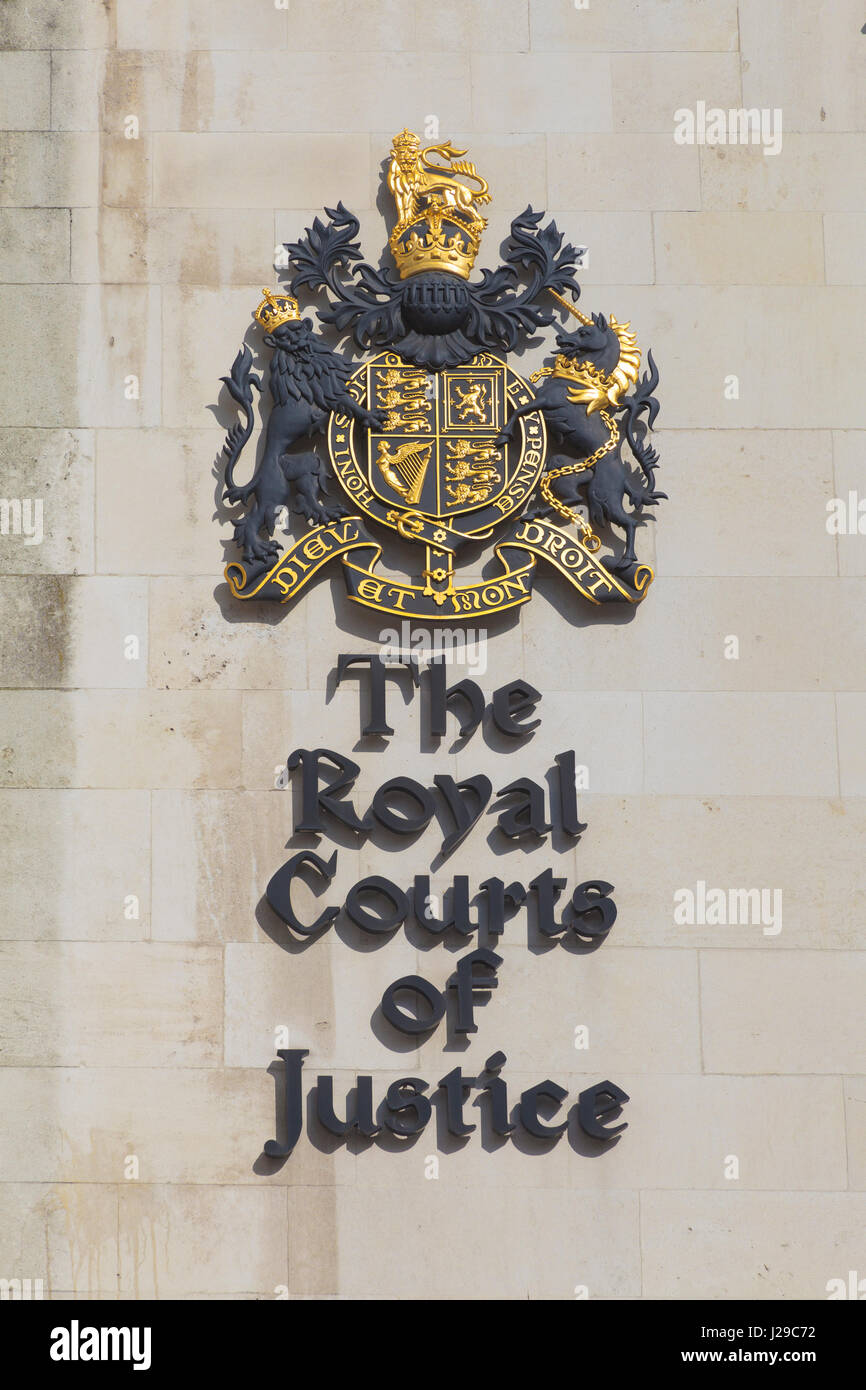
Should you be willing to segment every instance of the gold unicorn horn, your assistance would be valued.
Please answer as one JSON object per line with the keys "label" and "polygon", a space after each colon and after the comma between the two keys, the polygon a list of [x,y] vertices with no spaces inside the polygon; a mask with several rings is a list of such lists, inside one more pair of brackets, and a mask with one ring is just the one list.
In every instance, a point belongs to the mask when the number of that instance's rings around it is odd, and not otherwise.
{"label": "gold unicorn horn", "polygon": [[553,289],[548,288],[548,292],[570,313],[578,319],[583,324],[587,326],[592,326],[592,319],[587,317],[578,309]]}

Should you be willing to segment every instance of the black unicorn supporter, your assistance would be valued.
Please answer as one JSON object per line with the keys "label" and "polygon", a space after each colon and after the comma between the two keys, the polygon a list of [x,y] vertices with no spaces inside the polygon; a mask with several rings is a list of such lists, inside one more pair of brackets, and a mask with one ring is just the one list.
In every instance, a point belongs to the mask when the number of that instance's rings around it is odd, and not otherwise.
{"label": "black unicorn supporter", "polygon": [[[653,393],[660,379],[651,352],[647,353],[649,369],[638,382],[640,353],[629,325],[595,312],[589,318],[556,293],[555,297],[581,322],[574,333],[560,332],[556,339],[559,350],[552,367],[543,368],[532,377],[542,383],[535,398],[514,410],[496,444],[510,442],[521,416],[540,409],[556,441],[568,449],[571,456],[555,455],[548,461],[539,487],[544,503],[535,509],[535,515],[552,510],[575,522],[584,535],[584,544],[593,551],[601,544],[575,508],[585,502],[593,525],[612,524],[625,531],[626,545],[621,558],[607,563],[615,570],[628,570],[636,564],[634,538],[644,506],[654,506],[667,495],[655,489],[655,471],[659,461],[657,452],[638,437],[635,427],[642,412],[647,411],[646,428],[651,429],[660,405]],[[623,428],[627,442],[642,471],[643,478],[627,466],[622,457]],[[626,497],[633,506],[630,512],[623,506]],[[628,388],[637,386],[632,395],[624,395]]]}

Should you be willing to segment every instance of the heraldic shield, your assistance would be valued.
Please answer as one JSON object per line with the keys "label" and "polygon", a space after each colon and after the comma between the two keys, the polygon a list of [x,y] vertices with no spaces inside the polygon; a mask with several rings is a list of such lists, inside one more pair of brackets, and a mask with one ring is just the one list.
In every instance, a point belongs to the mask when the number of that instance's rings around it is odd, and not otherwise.
{"label": "heraldic shield", "polygon": [[[504,518],[518,512],[538,482],[545,456],[546,429],[540,411],[522,417],[519,440],[497,442],[506,425],[509,408],[533,401],[534,390],[499,357],[480,353],[465,366],[432,372],[387,352],[376,355],[349,379],[348,389],[364,405],[382,417],[381,428],[363,428],[353,416],[331,415],[328,438],[334,475],[348,495],[368,516],[426,548],[424,584],[398,595],[394,586],[365,585],[361,592],[349,580],[352,595],[379,608],[387,598],[388,611],[422,614],[455,608],[454,568],[457,551],[467,542],[488,539]],[[524,591],[519,583],[511,595],[504,587],[499,596],[503,608]],[[479,606],[481,595],[474,593],[463,600]],[[484,607],[497,597],[490,585]]]}
{"label": "heraldic shield", "polygon": [[[639,379],[640,351],[627,323],[577,310],[576,249],[530,208],[513,221],[503,264],[472,282],[471,271],[486,221],[477,209],[491,198],[487,183],[449,142],[422,150],[416,136],[405,130],[395,137],[386,179],[398,211],[389,246],[398,274],[360,263],[357,220],[340,204],[285,250],[293,270],[290,294],[268,290],[254,314],[271,354],[268,382],[270,402],[259,461],[248,483],[236,482],[235,466],[255,424],[253,388],[263,390],[249,348],[243,347],[224,383],[243,416],[225,438],[225,498],[245,508],[234,525],[241,558],[228,564],[225,574],[236,598],[293,600],[331,560],[340,562],[350,599],[385,613],[442,622],[510,609],[530,600],[538,559],[543,559],[590,603],[642,600],[653,572],[637,560],[633,543],[643,510],[664,498],[653,483],[659,456],[646,440],[659,408],[655,362]],[[524,380],[503,355],[554,319],[538,301],[545,293],[579,325],[557,332],[553,362]],[[331,295],[317,317],[368,354],[359,364],[332,349],[300,312],[296,292],[323,289]],[[376,568],[389,531],[418,547],[417,582],[402,584]],[[479,573],[479,552],[489,542],[495,548],[488,578],[468,585],[455,582],[459,563],[468,557]],[[307,520],[306,532],[283,550],[273,533],[290,509]],[[624,532],[620,553],[603,554],[595,528]],[[327,441],[327,455],[308,446],[318,434]],[[549,439],[566,452],[549,457]],[[634,462],[621,457],[627,443]]]}

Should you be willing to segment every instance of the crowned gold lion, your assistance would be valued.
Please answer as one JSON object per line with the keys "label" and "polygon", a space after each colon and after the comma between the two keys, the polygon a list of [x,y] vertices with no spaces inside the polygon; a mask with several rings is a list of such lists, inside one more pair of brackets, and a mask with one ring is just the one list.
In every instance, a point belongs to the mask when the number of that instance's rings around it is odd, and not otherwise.
{"label": "crowned gold lion", "polygon": [[[490,201],[489,184],[477,172],[473,163],[460,159],[468,151],[454,147],[449,141],[421,149],[419,138],[407,129],[394,137],[386,184],[394,197],[397,213],[397,224],[392,235],[394,241],[432,207],[438,212],[450,215],[480,235],[487,221],[476,211],[478,206]],[[457,175],[470,179],[478,185],[477,189],[462,181]],[[429,158],[434,155],[447,163],[433,163]]]}

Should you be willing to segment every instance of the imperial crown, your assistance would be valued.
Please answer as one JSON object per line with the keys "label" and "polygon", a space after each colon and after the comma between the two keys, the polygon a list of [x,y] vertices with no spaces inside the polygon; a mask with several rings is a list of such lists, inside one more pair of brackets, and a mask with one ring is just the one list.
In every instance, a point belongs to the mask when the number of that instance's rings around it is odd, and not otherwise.
{"label": "imperial crown", "polygon": [[254,312],[254,317],[265,331],[272,331],[287,322],[299,320],[300,316],[298,302],[294,297],[280,294],[276,294],[263,287],[265,298]]}
{"label": "imperial crown", "polygon": [[[402,280],[419,272],[449,271],[467,280],[479,248],[481,235],[487,223],[477,210],[478,206],[490,201],[489,184],[476,172],[474,164],[461,158],[466,152],[445,142],[422,149],[418,137],[406,128],[393,138],[387,182],[396,204],[397,222],[388,241]],[[435,154],[442,163],[430,160]]]}

